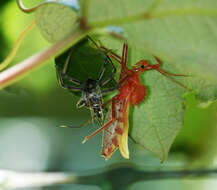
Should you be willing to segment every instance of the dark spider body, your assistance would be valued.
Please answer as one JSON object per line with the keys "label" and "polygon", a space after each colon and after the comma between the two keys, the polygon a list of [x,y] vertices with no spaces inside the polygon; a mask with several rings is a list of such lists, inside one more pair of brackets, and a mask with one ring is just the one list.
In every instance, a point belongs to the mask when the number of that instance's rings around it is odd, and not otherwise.
{"label": "dark spider body", "polygon": [[[98,46],[89,36],[88,39],[92,41],[94,45],[98,48],[105,59],[98,77],[96,78],[98,79],[93,79],[89,77],[85,82],[81,82],[81,81],[72,77],[67,74],[66,73],[68,65],[72,54],[71,50],[68,55],[63,69],[61,68],[56,64],[57,75],[58,77],[59,82],[62,87],[71,91],[80,91],[81,93],[81,97],[77,104],[77,107],[80,108],[84,106],[90,109],[91,115],[93,120],[97,120],[97,122],[101,125],[102,125],[104,117],[103,116],[103,111],[102,107],[103,101],[103,95],[114,90],[118,88],[117,84],[113,77],[116,72],[116,69],[113,64],[111,60]],[[111,63],[113,70],[103,81],[102,79],[105,72],[106,66],[107,63]],[[111,87],[106,89],[101,90],[108,82],[112,81],[115,83],[115,87]],[[68,83],[73,83],[73,85],[72,85]]]}
{"label": "dark spider body", "polygon": [[93,118],[95,118],[101,125],[101,121],[103,121],[103,114],[102,107],[103,101],[101,88],[98,80],[94,80],[90,78],[88,78],[88,80],[83,84],[82,93],[81,97],[77,104],[78,109],[79,108],[83,106],[85,106],[90,109],[92,117]]}

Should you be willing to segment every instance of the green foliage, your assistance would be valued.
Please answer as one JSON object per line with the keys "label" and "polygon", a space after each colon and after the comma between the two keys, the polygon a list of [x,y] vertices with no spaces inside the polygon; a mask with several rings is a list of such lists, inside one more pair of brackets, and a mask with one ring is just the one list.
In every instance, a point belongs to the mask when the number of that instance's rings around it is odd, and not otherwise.
{"label": "green foliage", "polygon": [[[97,39],[106,47],[121,55],[122,47],[123,42],[119,39],[115,39],[105,27],[112,25],[118,26],[123,29],[122,35],[127,39],[130,49],[128,59],[129,68],[141,59],[149,59],[153,64],[157,64],[152,55],[158,56],[163,62],[163,70],[177,74],[186,74],[190,76],[186,77],[176,77],[176,79],[193,90],[200,101],[213,102],[217,96],[217,82],[216,77],[217,69],[216,65],[217,55],[216,32],[217,24],[216,20],[217,16],[217,4],[216,0],[181,1],[177,0],[168,0],[162,1],[158,0],[145,2],[142,0],[135,1],[127,0],[113,1],[99,0],[82,0],[80,4],[82,16],[87,16],[87,26],[82,28],[80,25],[76,24],[79,14],[70,8],[56,3],[47,3],[36,9],[36,21],[40,29],[47,40],[51,42],[55,42],[61,40],[70,33],[75,33],[81,30],[93,35],[97,35]],[[179,131],[183,123],[184,109],[184,97],[186,90],[177,85],[173,82],[156,71],[150,71],[141,75],[141,81],[147,88],[147,95],[145,101],[130,111],[130,135],[134,141],[146,148],[156,155],[163,161],[165,160],[171,145]],[[82,71],[78,67],[88,68],[89,63],[95,63],[90,68],[97,71],[99,60],[95,62],[89,61],[91,56],[94,57],[90,49],[78,45],[74,47],[73,57],[70,73],[73,77],[75,73],[82,78],[86,77],[86,72],[80,73]],[[121,67],[116,62],[116,68]],[[81,52],[85,50],[85,55]],[[57,61],[61,63],[61,58]],[[77,38],[81,37],[77,34]]]}

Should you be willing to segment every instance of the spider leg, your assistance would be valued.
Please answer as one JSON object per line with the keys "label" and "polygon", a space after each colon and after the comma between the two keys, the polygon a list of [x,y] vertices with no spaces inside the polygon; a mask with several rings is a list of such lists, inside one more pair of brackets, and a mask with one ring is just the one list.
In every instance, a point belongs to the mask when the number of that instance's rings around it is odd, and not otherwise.
{"label": "spider leg", "polygon": [[81,85],[82,83],[82,82],[76,79],[75,79],[68,75],[63,73],[59,74],[62,75],[62,78],[66,79],[71,82],[77,85]]}
{"label": "spider leg", "polygon": [[108,75],[106,79],[100,83],[100,85],[101,87],[107,84],[109,81],[114,80],[113,76],[114,76],[116,72],[116,68],[113,63],[109,56],[107,56],[107,58],[111,64],[113,69],[112,73],[109,74],[111,75]]}
{"label": "spider leg", "polygon": [[108,61],[112,64],[113,70],[113,71],[107,78],[106,80],[99,84],[102,86],[103,86],[111,80],[113,76],[116,72],[116,69],[112,61],[109,56],[108,56],[101,50],[102,48],[98,46],[98,44],[89,36],[86,37],[99,49],[99,50],[103,57],[105,57],[105,60],[102,66],[99,76],[97,80],[100,81],[102,78],[104,74],[106,67],[105,67]]}
{"label": "spider leg", "polygon": [[[102,68],[99,75],[98,80],[99,81],[101,80],[104,74],[106,67],[105,67],[108,61],[109,62],[110,62],[112,66],[113,70],[113,72],[109,75],[108,75],[106,79],[100,83],[100,85],[101,87],[108,83],[109,81],[113,79],[113,75],[114,76],[116,72],[116,68],[113,63],[109,56],[106,55],[101,49],[104,49],[102,48],[98,46],[98,44],[89,36],[86,37],[90,40],[91,40],[94,45],[98,48],[101,53],[104,58],[105,56],[105,60],[102,66]],[[105,49],[106,49],[105,47],[104,50]]]}
{"label": "spider leg", "polygon": [[[81,85],[82,83],[82,82],[66,74],[70,60],[73,50],[71,50],[68,55],[65,63],[63,69],[62,74],[58,75],[60,76],[60,75],[62,76],[69,81],[75,83],[73,84]],[[61,68],[60,68],[56,65],[57,70],[61,70]],[[59,71],[60,73],[62,72],[60,71]]]}
{"label": "spider leg", "polygon": [[56,68],[58,81],[59,83],[63,88],[75,91],[80,91],[83,89],[79,87],[74,87],[64,83],[63,78],[68,80],[68,81],[72,82],[77,85],[81,85],[81,82],[78,80],[71,77],[66,74],[66,73],[70,59],[72,53],[72,49],[67,57],[63,70],[56,64]]}
{"label": "spider leg", "polygon": [[102,78],[104,74],[106,67],[105,67],[107,62],[108,62],[107,58],[106,58],[102,66],[99,76],[97,80],[100,81]]}
{"label": "spider leg", "polygon": [[80,91],[83,89],[79,87],[74,87],[64,83],[62,76],[63,75],[62,71],[58,68],[58,65],[56,68],[57,72],[57,76],[59,84],[64,88],[67,89],[74,91]]}
{"label": "spider leg", "polygon": [[118,88],[118,84],[117,86],[103,90],[102,93],[103,95],[113,91],[117,89]]}
{"label": "spider leg", "polygon": [[119,86],[118,85],[114,79],[112,77],[112,79],[115,83],[115,87],[108,88],[102,91],[102,93],[103,95],[113,91],[117,89],[118,89]]}

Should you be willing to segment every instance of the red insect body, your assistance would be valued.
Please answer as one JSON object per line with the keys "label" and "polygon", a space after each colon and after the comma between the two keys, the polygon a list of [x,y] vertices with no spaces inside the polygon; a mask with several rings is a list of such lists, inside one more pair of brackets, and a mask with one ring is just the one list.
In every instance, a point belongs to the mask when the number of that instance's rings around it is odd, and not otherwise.
{"label": "red insect body", "polygon": [[145,98],[146,92],[145,86],[140,84],[139,75],[141,72],[141,70],[136,68],[132,68],[132,70],[128,69],[126,65],[127,51],[127,44],[124,44],[123,50],[122,61],[116,59],[121,65],[121,72],[119,82],[119,94],[112,98],[112,113],[115,113],[111,120],[111,110],[108,114],[108,121],[106,118],[106,122],[113,120],[114,122],[110,124],[110,126],[105,128],[103,136],[103,142],[102,155],[106,158],[104,159],[109,159],[115,150],[119,147],[121,153],[124,158],[129,159],[128,140],[128,121],[129,105],[134,106],[139,103]]}
{"label": "red insect body", "polygon": [[118,85],[119,85],[118,91],[120,92],[109,101],[104,104],[106,105],[111,102],[112,102],[111,110],[108,111],[105,121],[105,125],[89,136],[85,137],[84,142],[102,130],[104,130],[103,139],[102,150],[101,154],[106,158],[104,159],[109,159],[116,149],[119,148],[121,154],[124,158],[129,159],[128,140],[128,121],[129,105],[131,104],[133,107],[141,102],[145,98],[146,94],[146,90],[145,86],[140,83],[139,75],[145,71],[152,70],[156,70],[165,76],[169,78],[181,86],[185,88],[182,84],[176,81],[169,76],[186,76],[184,75],[175,75],[167,72],[159,68],[161,63],[157,57],[155,57],[158,63],[159,64],[153,65],[149,64],[147,60],[141,60],[138,62],[130,69],[126,66],[127,56],[127,50],[128,46],[125,42],[123,46],[122,58],[115,54],[110,51],[110,56],[114,59],[121,64],[121,71]]}

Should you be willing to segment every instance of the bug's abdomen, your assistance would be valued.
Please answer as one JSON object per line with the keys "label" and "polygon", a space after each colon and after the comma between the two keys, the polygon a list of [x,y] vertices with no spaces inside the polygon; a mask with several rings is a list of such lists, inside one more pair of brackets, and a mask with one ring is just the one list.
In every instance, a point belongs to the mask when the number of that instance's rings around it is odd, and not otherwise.
{"label": "bug's abdomen", "polygon": [[94,116],[94,118],[98,119],[100,122],[100,124],[103,120],[103,112],[101,106],[96,106],[98,107],[92,107]]}
{"label": "bug's abdomen", "polygon": [[[123,102],[121,101],[117,101],[115,105],[115,110],[112,111],[115,111],[116,113],[116,119],[114,122],[104,129],[103,133],[103,137],[102,150],[101,155],[107,160],[111,157],[114,152],[118,149],[121,135],[123,134],[123,112],[122,114],[123,108]],[[105,122],[106,123],[107,123],[112,120],[112,112],[111,108],[106,115]]]}

